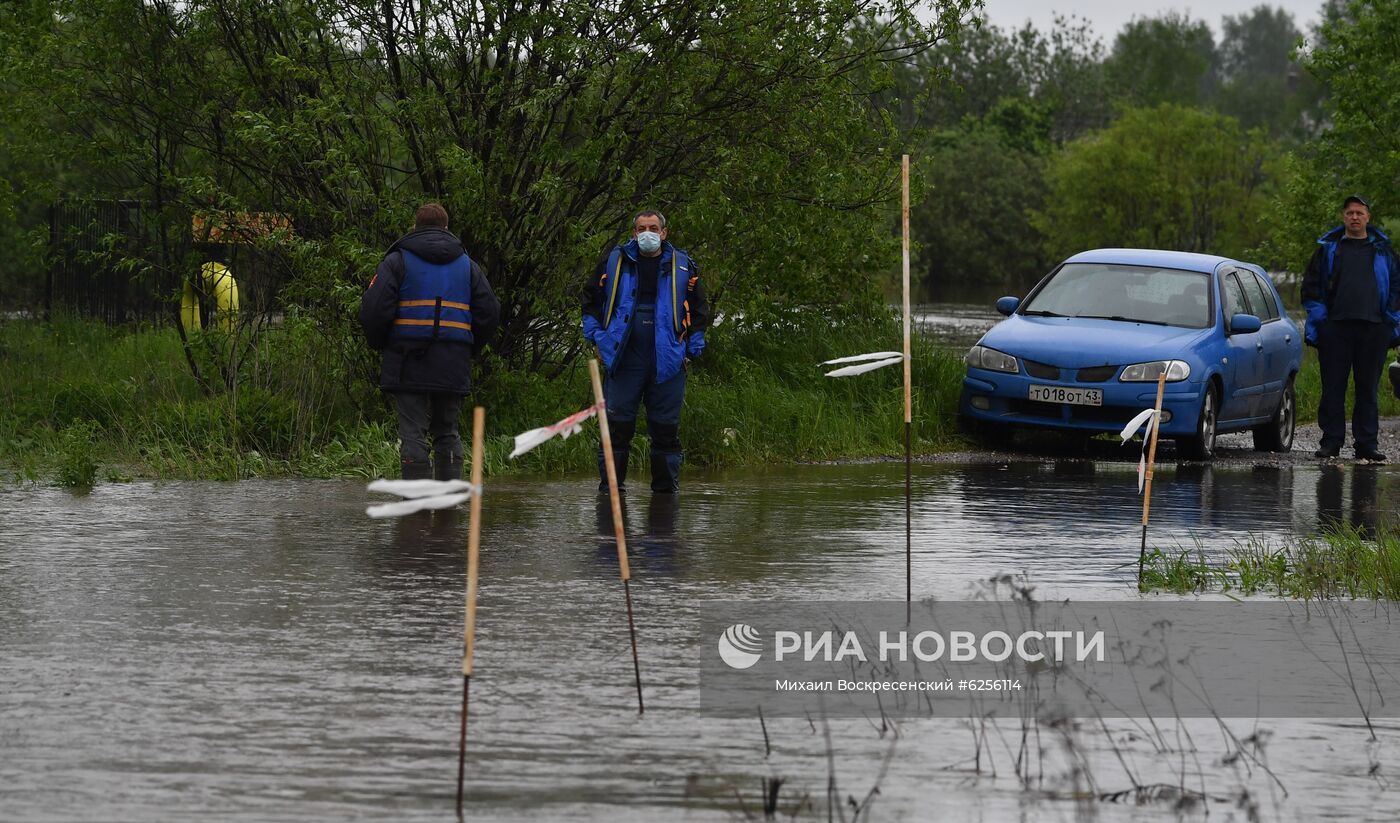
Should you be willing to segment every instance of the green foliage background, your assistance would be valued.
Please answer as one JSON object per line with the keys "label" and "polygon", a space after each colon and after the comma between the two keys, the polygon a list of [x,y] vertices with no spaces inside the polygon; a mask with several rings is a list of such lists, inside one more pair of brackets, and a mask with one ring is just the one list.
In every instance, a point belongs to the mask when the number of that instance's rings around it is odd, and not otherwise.
{"label": "green foliage background", "polygon": [[[974,0],[681,1],[646,11],[627,3],[554,4],[327,0],[12,0],[0,10],[0,310],[37,311],[50,258],[46,214],[54,202],[127,198],[145,203],[147,249],[109,241],[100,253],[120,276],[178,284],[198,262],[188,234],[193,212],[279,212],[294,226],[255,241],[278,286],[274,305],[225,336],[173,333],[188,381],[166,391],[163,417],[100,415],[101,408],[128,409],[125,373],[105,387],[61,379],[46,403],[66,408],[64,397],[100,396],[113,401],[70,418],[36,412],[27,418],[53,435],[79,478],[81,443],[134,418],[181,439],[201,427],[224,427],[228,455],[307,455],[333,443],[374,444],[385,406],[371,383],[376,361],[353,328],[354,307],[376,263],[424,199],[444,202],[473,256],[485,266],[505,304],[504,332],[481,368],[484,397],[549,417],[580,373],[577,294],[583,277],[643,205],[667,212],[675,242],[695,254],[724,323],[713,332],[715,385],[747,385],[725,412],[700,414],[706,436],[734,441],[731,424],[767,401],[753,387],[786,367],[759,359],[843,353],[889,331],[883,302],[897,275],[899,154],[914,156],[914,274],[931,296],[986,298],[1023,291],[1065,255],[1093,246],[1156,246],[1246,257],[1278,271],[1299,271],[1347,192],[1369,194],[1381,225],[1397,213],[1400,7],[1394,0],[1326,0],[1318,27],[1304,32],[1287,12],[1266,5],[1221,20],[1218,38],[1204,21],[1174,12],[1136,20],[1104,42],[1085,23],[1060,20],[1047,31],[988,26]],[[826,403],[828,389],[799,381],[791,408]],[[711,440],[701,441],[706,460],[728,460]],[[766,437],[783,426],[759,414]],[[794,438],[778,451],[800,457]]]}

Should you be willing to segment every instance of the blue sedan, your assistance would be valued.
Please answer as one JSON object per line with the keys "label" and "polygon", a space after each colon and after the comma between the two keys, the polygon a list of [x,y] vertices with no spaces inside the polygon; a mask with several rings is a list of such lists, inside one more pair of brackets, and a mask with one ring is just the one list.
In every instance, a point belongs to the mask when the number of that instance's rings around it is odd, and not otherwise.
{"label": "blue sedan", "polygon": [[1257,451],[1289,451],[1293,444],[1296,405],[1294,383],[1301,364],[1302,334],[1287,314],[1269,276],[1258,266],[1216,256],[1154,250],[1098,249],[1071,256],[1033,288],[1024,301],[1008,296],[997,301],[997,309],[1008,317],[989,330],[969,352],[959,411],[964,425],[981,436],[994,436],[1013,427],[1051,429],[1089,434],[1119,431],[1136,413],[1154,406],[1159,375],[1166,374],[1161,436],[1175,438],[1182,453],[1190,459],[1212,459],[1217,433],[1251,430]]}

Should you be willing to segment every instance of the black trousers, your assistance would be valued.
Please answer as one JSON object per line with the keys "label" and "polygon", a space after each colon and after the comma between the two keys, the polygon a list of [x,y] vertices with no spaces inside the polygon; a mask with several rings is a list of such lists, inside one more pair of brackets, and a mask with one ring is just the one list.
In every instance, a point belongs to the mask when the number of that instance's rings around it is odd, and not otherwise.
{"label": "black trousers", "polygon": [[1380,375],[1386,359],[1392,328],[1389,324],[1360,321],[1329,321],[1319,328],[1317,346],[1322,384],[1318,415],[1323,448],[1341,448],[1345,438],[1345,403],[1349,377],[1354,383],[1355,394],[1352,417],[1353,446],[1359,450],[1376,450],[1378,442],[1379,418],[1378,390]]}
{"label": "black trousers", "polygon": [[433,475],[427,438],[429,434],[432,439],[432,453],[440,465],[460,464],[464,455],[458,428],[459,413],[464,399],[461,395],[393,393],[393,397],[398,414],[398,427],[403,475],[404,479],[425,479]]}

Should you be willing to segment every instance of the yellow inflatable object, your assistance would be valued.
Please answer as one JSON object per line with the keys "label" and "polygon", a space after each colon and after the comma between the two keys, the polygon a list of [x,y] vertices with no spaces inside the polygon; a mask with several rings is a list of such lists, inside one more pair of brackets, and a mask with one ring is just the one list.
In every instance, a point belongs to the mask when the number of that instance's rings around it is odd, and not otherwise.
{"label": "yellow inflatable object", "polygon": [[181,322],[186,331],[197,330],[202,327],[200,308],[200,293],[213,300],[214,311],[211,321],[211,326],[225,332],[232,330],[239,306],[237,283],[227,267],[221,263],[211,261],[202,264],[199,279],[200,290],[196,290],[195,284],[189,281],[184,284],[181,301]]}

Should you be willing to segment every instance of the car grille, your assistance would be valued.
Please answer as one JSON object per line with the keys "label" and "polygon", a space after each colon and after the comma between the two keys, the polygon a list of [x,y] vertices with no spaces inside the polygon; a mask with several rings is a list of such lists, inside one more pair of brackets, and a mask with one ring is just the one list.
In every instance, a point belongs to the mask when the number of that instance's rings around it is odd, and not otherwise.
{"label": "car grille", "polygon": [[1061,370],[1057,367],[1026,359],[1024,363],[1027,373],[1034,377],[1044,379],[1059,379]]}
{"label": "car grille", "polygon": [[1077,371],[1076,381],[1082,383],[1093,383],[1104,382],[1111,379],[1118,370],[1119,366],[1114,365],[1105,366],[1081,369]]}
{"label": "car grille", "polygon": [[[1008,401],[1008,410],[1012,415],[1036,418],[1052,423],[1079,422],[1120,426],[1126,424],[1140,409],[1118,406],[1103,406],[1099,407],[1055,404],[1025,399],[1017,399]],[[1068,419],[1064,416],[1068,409]]]}

